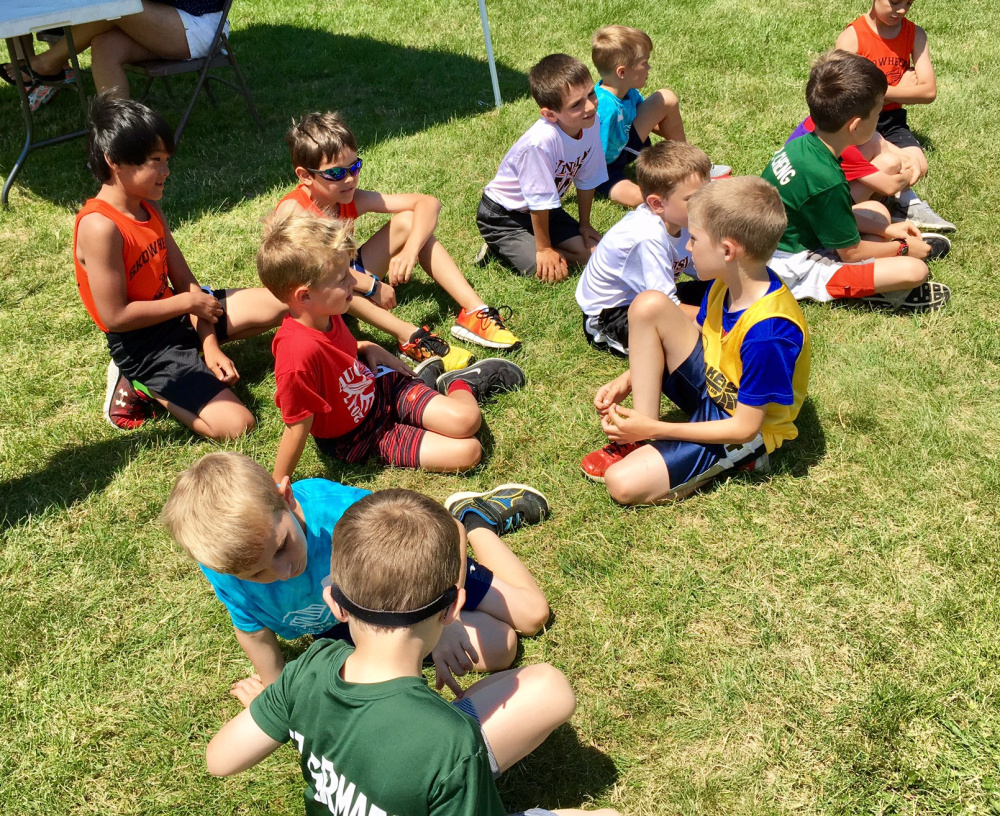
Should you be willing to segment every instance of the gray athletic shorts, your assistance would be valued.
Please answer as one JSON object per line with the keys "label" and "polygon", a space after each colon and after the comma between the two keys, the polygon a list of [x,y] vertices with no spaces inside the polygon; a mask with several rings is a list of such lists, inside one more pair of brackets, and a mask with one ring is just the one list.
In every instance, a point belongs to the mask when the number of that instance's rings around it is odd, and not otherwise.
{"label": "gray athletic shorts", "polygon": [[[494,255],[525,277],[535,276],[536,270],[536,246],[530,212],[510,211],[484,194],[477,210],[477,224],[484,241]],[[578,222],[561,207],[549,211],[549,232],[551,245],[555,247],[580,235]]]}

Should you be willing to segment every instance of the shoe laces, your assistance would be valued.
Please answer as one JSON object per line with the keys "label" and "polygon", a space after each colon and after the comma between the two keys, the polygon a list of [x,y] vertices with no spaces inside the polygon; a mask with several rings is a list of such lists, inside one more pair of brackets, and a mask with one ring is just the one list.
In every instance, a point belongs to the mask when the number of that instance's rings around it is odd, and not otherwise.
{"label": "shoe laces", "polygon": [[450,348],[446,342],[440,337],[432,332],[424,325],[419,332],[415,333],[415,337],[411,341],[415,347],[421,350],[431,351],[431,356],[445,357],[449,353]]}
{"label": "shoe laces", "polygon": [[506,330],[505,321],[510,319],[513,313],[512,308],[506,305],[502,305],[497,307],[486,306],[481,312],[483,321],[491,323],[501,330]]}

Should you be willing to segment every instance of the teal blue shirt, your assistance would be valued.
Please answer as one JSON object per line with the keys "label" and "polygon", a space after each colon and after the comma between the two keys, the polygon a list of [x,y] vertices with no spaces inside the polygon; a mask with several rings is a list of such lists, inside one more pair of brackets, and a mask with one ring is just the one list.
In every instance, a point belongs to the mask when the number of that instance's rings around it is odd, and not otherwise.
{"label": "teal blue shirt", "polygon": [[602,145],[605,153],[605,160],[608,165],[616,160],[628,142],[630,130],[636,115],[638,105],[643,102],[643,97],[636,89],[630,89],[624,99],[620,99],[612,92],[604,88],[602,82],[598,82],[596,87],[599,122]]}

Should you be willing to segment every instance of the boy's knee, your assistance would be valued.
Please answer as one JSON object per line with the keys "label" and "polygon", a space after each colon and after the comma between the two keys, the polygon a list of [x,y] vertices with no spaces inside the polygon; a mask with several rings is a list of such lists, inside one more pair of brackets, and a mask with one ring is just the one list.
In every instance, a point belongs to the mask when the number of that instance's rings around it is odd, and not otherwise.
{"label": "boy's knee", "polygon": [[478,465],[482,457],[482,448],[477,438],[472,437],[467,439],[459,440],[456,456],[456,469],[463,471],[472,469]]}
{"label": "boy's knee", "polygon": [[241,404],[238,408],[232,408],[224,413],[218,414],[208,419],[203,418],[207,429],[204,435],[216,441],[226,441],[236,439],[254,430],[256,426],[255,417]]}
{"label": "boy's knee", "polygon": [[902,268],[903,279],[912,286],[915,287],[923,283],[927,280],[929,272],[927,265],[924,261],[914,258],[905,257],[900,260],[906,261]]}
{"label": "boy's knee", "polygon": [[668,296],[658,290],[648,290],[639,294],[632,302],[629,307],[628,313],[630,325],[636,322],[648,322],[654,320],[662,314],[667,303],[673,303]]}
{"label": "boy's knee", "polygon": [[669,108],[679,108],[679,99],[673,91],[667,88],[660,88],[656,93],[664,107]]}
{"label": "boy's knee", "polygon": [[609,467],[605,475],[605,486],[610,497],[618,504],[629,505],[636,503],[637,499],[636,491],[634,489],[633,480],[629,477],[626,469],[619,467],[615,464]]}
{"label": "boy's knee", "polygon": [[534,596],[525,601],[519,615],[520,630],[523,635],[530,636],[537,634],[547,624],[551,614],[551,608],[540,591]]}
{"label": "boy's knee", "polygon": [[463,402],[455,404],[451,424],[452,434],[457,438],[474,437],[481,427],[482,415],[478,405],[468,405]]}
{"label": "boy's knee", "polygon": [[546,709],[549,713],[553,728],[569,720],[575,711],[576,703],[575,694],[566,676],[558,669],[547,663],[526,667],[521,677],[522,682],[530,685],[532,697],[546,700]]}
{"label": "boy's knee", "polygon": [[482,660],[484,665],[483,670],[489,672],[501,671],[510,668],[516,656],[518,640],[517,631],[506,625],[503,640],[496,643],[489,648],[483,648]]}

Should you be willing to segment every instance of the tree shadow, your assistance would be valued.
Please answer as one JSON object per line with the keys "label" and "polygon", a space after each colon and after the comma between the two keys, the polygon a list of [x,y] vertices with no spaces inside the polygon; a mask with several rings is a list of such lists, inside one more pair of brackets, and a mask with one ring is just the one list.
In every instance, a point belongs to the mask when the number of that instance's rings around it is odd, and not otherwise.
{"label": "tree shadow", "polygon": [[[391,138],[416,133],[454,118],[475,116],[492,109],[493,99],[487,60],[435,49],[418,49],[361,36],[350,36],[288,25],[253,25],[235,32],[229,37],[265,126],[258,132],[240,95],[215,85],[216,110],[204,94],[200,96],[171,167],[176,176],[170,192],[168,210],[172,218],[188,219],[211,209],[230,209],[245,198],[254,197],[293,182],[283,137],[292,119],[314,110],[340,110],[363,148]],[[96,191],[96,184],[86,167],[84,140],[77,140],[30,155],[16,182],[42,199],[73,209]],[[35,116],[38,137],[80,128],[80,106],[75,90],[62,91]],[[0,120],[18,124],[0,131],[0,168],[10,170],[25,138],[16,89],[5,86],[0,95]],[[509,102],[527,95],[527,76],[498,61],[497,70],[502,96]],[[171,79],[175,99],[190,98],[194,75]],[[174,125],[180,116],[155,96],[148,101]],[[89,74],[82,81],[93,87]]]}

